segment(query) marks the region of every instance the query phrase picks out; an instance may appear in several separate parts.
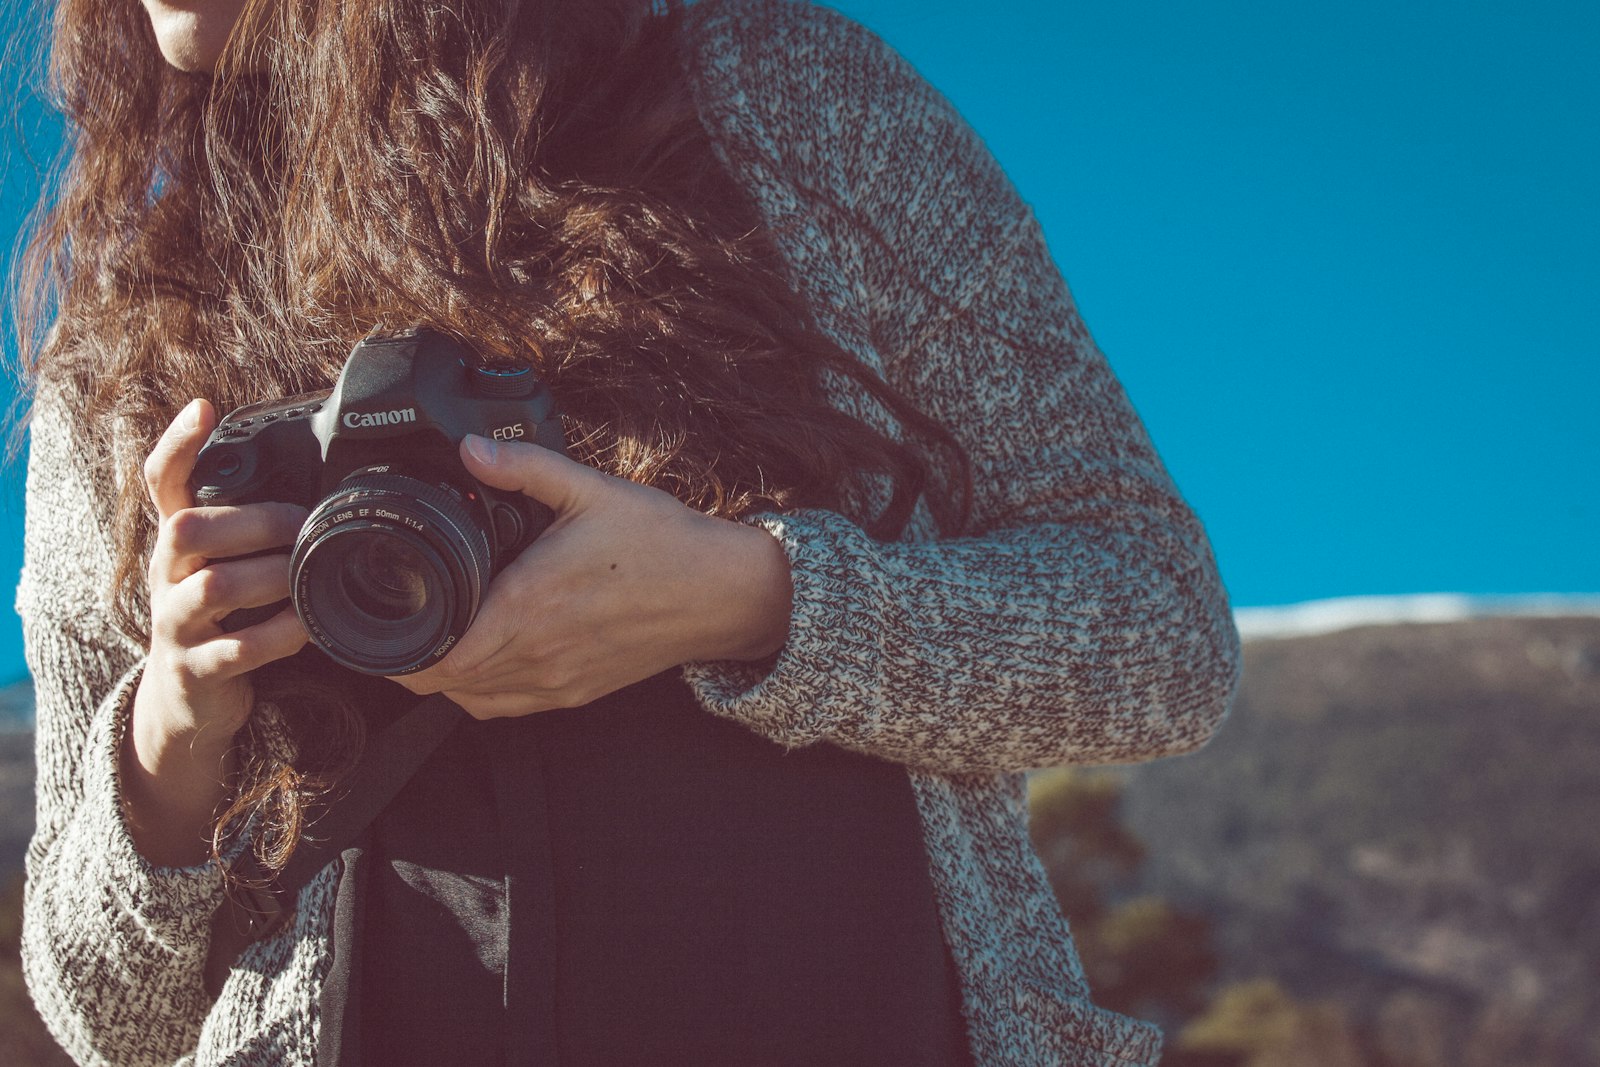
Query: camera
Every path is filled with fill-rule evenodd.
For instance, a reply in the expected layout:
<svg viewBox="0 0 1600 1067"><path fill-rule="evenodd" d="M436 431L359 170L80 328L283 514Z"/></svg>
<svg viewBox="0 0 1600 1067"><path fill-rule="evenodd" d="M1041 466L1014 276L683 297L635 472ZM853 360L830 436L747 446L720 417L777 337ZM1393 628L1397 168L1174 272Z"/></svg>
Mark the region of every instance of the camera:
<svg viewBox="0 0 1600 1067"><path fill-rule="evenodd" d="M365 338L354 347L333 389L240 407L222 419L199 454L190 481L197 506L279 501L299 504L311 510L290 551L291 601L312 642L339 664L371 675L399 675L425 669L444 657L471 625L490 581L549 525L550 509L523 494L493 489L472 478L460 461L456 447L469 432L501 441L525 441L566 453L561 423L548 389L527 365L485 360L451 337L427 328ZM281 604L240 610L223 619L223 629L236 630L273 616Z"/></svg>

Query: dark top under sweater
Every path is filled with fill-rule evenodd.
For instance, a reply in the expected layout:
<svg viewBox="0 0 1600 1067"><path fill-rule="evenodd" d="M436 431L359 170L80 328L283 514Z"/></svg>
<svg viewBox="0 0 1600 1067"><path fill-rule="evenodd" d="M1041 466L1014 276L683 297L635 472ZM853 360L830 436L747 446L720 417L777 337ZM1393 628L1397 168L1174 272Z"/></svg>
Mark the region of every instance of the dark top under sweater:
<svg viewBox="0 0 1600 1067"><path fill-rule="evenodd" d="M765 1065L898 1064L950 1067L970 1063L957 980L943 940L913 797L903 767L825 744L790 751L702 710L681 678L669 672L583 707L460 727L375 824L365 856L356 861L336 937L347 971L345 1019L326 1029L342 1038L342 1066L459 1063L576 1067L627 1064Z"/></svg>

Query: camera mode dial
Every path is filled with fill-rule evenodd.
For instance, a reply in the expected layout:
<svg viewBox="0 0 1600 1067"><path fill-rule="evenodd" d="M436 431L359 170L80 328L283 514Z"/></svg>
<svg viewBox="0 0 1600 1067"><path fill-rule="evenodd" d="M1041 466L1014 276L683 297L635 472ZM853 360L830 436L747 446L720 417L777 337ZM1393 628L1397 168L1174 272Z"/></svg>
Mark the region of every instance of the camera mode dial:
<svg viewBox="0 0 1600 1067"><path fill-rule="evenodd" d="M521 398L529 396L536 390L538 383L530 366L508 362L479 362L470 366L470 379L473 390L480 396L499 398Z"/></svg>

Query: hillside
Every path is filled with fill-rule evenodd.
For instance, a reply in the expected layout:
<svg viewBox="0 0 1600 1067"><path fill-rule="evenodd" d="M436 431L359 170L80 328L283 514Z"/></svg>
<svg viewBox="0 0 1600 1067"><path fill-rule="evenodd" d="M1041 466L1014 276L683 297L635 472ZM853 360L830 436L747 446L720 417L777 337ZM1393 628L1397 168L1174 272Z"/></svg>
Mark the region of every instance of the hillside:
<svg viewBox="0 0 1600 1067"><path fill-rule="evenodd" d="M1123 817L1148 848L1142 888L1203 910L1216 919L1226 978L1276 977L1299 997L1332 997L1344 1005L1389 1061L1415 1067L1600 1064L1600 619L1529 618L1361 628L1323 635L1247 642L1245 686L1228 726L1202 753L1132 769L1126 776Z"/></svg>

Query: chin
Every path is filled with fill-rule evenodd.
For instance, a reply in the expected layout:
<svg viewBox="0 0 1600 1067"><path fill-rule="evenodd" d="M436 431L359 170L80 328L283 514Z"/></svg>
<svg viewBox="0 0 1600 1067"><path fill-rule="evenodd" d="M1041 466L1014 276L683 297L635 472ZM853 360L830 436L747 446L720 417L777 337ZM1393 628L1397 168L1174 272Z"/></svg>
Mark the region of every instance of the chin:
<svg viewBox="0 0 1600 1067"><path fill-rule="evenodd" d="M171 66L187 72L208 73L213 71L226 44L242 5L227 4L174 6L164 0L146 0L145 4L159 48L164 58Z"/></svg>
<svg viewBox="0 0 1600 1067"><path fill-rule="evenodd" d="M197 48L185 42L176 42L170 45L163 43L161 47L162 55L169 65L179 70L191 73L214 73L220 53Z"/></svg>

